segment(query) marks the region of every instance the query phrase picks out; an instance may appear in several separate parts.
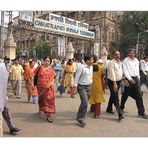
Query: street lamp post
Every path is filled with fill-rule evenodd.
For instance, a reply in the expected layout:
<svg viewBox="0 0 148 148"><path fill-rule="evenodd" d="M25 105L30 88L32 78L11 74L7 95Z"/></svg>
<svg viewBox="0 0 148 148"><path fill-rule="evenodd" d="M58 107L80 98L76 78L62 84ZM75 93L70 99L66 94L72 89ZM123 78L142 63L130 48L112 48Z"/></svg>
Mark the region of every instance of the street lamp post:
<svg viewBox="0 0 148 148"><path fill-rule="evenodd" d="M139 46L139 41L140 33L138 32L137 40L136 49L136 55L138 58Z"/></svg>
<svg viewBox="0 0 148 148"><path fill-rule="evenodd" d="M136 50L136 54L137 58L139 55L139 44L140 34L148 31L146 30L145 29L145 25L142 21L142 23L137 22L136 21L135 26L137 29L138 34L137 35L137 39ZM145 31L144 32L144 30L145 30ZM140 58L140 57L139 56L139 58Z"/></svg>
<svg viewBox="0 0 148 148"><path fill-rule="evenodd" d="M137 39L136 50L136 54L137 58L139 56L138 52L139 54L139 44L140 34L143 33L147 33L148 31L148 30L146 30L142 32L138 32Z"/></svg>

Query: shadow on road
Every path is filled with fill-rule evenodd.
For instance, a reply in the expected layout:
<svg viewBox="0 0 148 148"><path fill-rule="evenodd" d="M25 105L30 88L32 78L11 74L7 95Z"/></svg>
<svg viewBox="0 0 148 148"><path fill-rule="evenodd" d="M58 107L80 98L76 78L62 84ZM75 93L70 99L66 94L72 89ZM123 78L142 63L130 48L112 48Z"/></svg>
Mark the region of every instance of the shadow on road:
<svg viewBox="0 0 148 148"><path fill-rule="evenodd" d="M39 115L38 113L14 113L12 114L14 118L23 118L21 120L25 122L29 122L33 123L33 122L37 124L37 123L41 124L39 123L43 123L47 120L46 119L42 119Z"/></svg>

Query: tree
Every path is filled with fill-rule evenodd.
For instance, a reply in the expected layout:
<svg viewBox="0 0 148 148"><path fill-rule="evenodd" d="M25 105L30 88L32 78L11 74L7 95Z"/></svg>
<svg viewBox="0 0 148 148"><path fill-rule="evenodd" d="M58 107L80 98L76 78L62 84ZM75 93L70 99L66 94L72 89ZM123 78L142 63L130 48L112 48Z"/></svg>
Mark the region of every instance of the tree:
<svg viewBox="0 0 148 148"><path fill-rule="evenodd" d="M148 29L148 12L140 11L135 11L137 12L130 11L132 12L125 12L123 19L120 23L121 34L120 47L122 50L122 54L125 55L126 55L126 52L129 47L133 47L136 48L136 46L138 38L138 33L139 35L139 46L139 50L143 48L144 48L144 52L146 53L146 49L148 48L148 33L147 33L144 31ZM142 46L143 42L144 44L144 46Z"/></svg>
<svg viewBox="0 0 148 148"><path fill-rule="evenodd" d="M33 50L37 51L36 52L37 59L38 58L44 58L46 56L51 56L51 48L49 44L50 43L43 43L41 44L37 44L39 45L35 46Z"/></svg>
<svg viewBox="0 0 148 148"><path fill-rule="evenodd" d="M16 48L16 56L19 57L20 57L20 49L18 48Z"/></svg>
<svg viewBox="0 0 148 148"><path fill-rule="evenodd" d="M111 56L114 50L119 48L119 45L116 43L112 41L112 43L111 41L109 45L110 49L109 47L109 53L111 53Z"/></svg>

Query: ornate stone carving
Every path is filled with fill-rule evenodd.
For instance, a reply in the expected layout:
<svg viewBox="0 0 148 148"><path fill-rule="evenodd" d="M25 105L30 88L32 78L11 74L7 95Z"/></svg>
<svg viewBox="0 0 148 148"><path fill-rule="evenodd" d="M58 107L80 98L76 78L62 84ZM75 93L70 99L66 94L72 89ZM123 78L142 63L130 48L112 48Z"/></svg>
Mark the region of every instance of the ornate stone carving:
<svg viewBox="0 0 148 148"><path fill-rule="evenodd" d="M105 47L103 47L103 49L101 51L101 59L103 60L103 64L106 69L107 65L107 59L108 53Z"/></svg>
<svg viewBox="0 0 148 148"><path fill-rule="evenodd" d="M73 47L72 42L69 42L66 49L66 59L70 59L74 58L74 54L75 50Z"/></svg>
<svg viewBox="0 0 148 148"><path fill-rule="evenodd" d="M6 56L11 59L14 59L16 56L16 49L15 51L16 43L14 41L12 33L10 32L8 35L4 46L5 50L5 56Z"/></svg>

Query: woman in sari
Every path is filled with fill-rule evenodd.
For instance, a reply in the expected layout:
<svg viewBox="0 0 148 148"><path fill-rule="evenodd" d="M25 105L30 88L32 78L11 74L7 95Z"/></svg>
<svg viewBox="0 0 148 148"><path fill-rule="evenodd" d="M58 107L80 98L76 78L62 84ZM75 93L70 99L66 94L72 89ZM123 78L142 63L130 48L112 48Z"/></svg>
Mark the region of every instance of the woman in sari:
<svg viewBox="0 0 148 148"><path fill-rule="evenodd" d="M104 102L105 102L103 85L105 85L102 83L105 83L101 80L103 80L105 74L103 66L97 63L97 57L95 56L94 55L93 71L93 82L91 88L91 93L90 97L89 102L91 105L90 111L93 112L94 112L94 118L97 118L95 119L99 118L101 110L101 103Z"/></svg>
<svg viewBox="0 0 148 148"><path fill-rule="evenodd" d="M66 66L65 67L64 74L65 72L64 76L65 74L64 79L64 84L65 88L69 88L68 87L70 88L70 93L72 98L74 98L73 86L74 84L74 71L73 67L72 63L73 65L72 59L69 59Z"/></svg>
<svg viewBox="0 0 148 148"><path fill-rule="evenodd" d="M45 116L47 120L47 121L52 122L53 122L53 118L52 120L53 115L55 112L55 103L54 86L54 80L56 77L56 75L54 71L50 66L50 65L52 61L49 57L45 57L44 60L44 65L40 67L39 72L38 70L38 75L37 86L39 97L38 101L39 107L39 112L40 114Z"/></svg>
<svg viewBox="0 0 148 148"><path fill-rule="evenodd" d="M34 76L35 67L34 69L35 62L34 61L30 61L29 65L30 66L25 69L26 73L26 78L25 76L26 82L26 86L28 97L28 102L30 102L32 98L33 101L33 104L35 104L37 99L38 94L37 89L36 85L35 87L33 82Z"/></svg>

